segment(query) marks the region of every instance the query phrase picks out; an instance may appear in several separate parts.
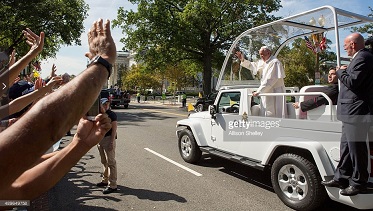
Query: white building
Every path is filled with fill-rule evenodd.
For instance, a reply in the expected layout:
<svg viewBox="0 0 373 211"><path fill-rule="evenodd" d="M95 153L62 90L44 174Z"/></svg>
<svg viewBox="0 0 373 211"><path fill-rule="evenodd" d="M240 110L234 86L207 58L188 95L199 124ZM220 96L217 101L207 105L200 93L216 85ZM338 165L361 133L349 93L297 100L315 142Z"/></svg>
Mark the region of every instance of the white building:
<svg viewBox="0 0 373 211"><path fill-rule="evenodd" d="M117 84L119 77L119 70L122 66L125 70L128 70L132 65L136 65L136 61L134 59L135 54L131 51L130 52L126 51L117 51L117 56L115 64L113 66L112 73L108 81L107 87L114 87L116 83Z"/></svg>

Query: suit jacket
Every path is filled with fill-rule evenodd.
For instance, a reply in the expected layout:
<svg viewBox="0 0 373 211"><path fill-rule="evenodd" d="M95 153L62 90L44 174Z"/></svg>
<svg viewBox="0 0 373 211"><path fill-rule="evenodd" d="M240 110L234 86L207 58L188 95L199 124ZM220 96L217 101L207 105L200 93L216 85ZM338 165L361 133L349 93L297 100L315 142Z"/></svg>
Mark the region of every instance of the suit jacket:
<svg viewBox="0 0 373 211"><path fill-rule="evenodd" d="M307 100L300 103L301 110L304 112L311 110L320 106L324 104L328 104L328 102L326 98L321 95L312 99ZM336 105L337 103L338 95L339 91L338 87L338 83L334 84L332 84L325 88L323 91L332 101L333 105Z"/></svg>
<svg viewBox="0 0 373 211"><path fill-rule="evenodd" d="M337 71L337 75L340 81L340 91L338 101L337 118L342 121L347 123L362 122L371 122L371 113L370 108L373 101L373 55L366 49L361 49L351 61L346 70L341 70Z"/></svg>

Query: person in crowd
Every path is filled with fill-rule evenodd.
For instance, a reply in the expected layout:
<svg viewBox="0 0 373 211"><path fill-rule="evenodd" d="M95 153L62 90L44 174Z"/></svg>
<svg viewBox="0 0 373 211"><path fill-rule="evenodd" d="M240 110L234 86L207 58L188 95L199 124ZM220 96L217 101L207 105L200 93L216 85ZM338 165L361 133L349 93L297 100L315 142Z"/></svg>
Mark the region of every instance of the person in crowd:
<svg viewBox="0 0 373 211"><path fill-rule="evenodd" d="M136 95L137 99L137 102L140 103L140 101L141 95L139 91Z"/></svg>
<svg viewBox="0 0 373 211"><path fill-rule="evenodd" d="M328 82L330 85L324 89L326 90L322 91L332 100L334 106L335 105L337 104L338 95L339 91L338 84L338 78L336 75L336 70L333 66L329 71L328 76ZM311 110L329 102L327 100L324 96L320 95L320 96L308 100L303 102L297 102L293 103L293 107L297 109L300 108L304 112Z"/></svg>
<svg viewBox="0 0 373 211"><path fill-rule="evenodd" d="M110 108L110 101L106 98L101 98L101 104L102 108L111 120L112 128L106 133L104 138L101 140L97 146L101 158L101 162L103 165L103 172L101 182L96 184L99 187L107 187L103 191L104 194L108 194L117 191L117 166L115 156L116 143L117 135L117 116Z"/></svg>
<svg viewBox="0 0 373 211"><path fill-rule="evenodd" d="M352 59L349 65L337 68L337 76L340 81L340 89L338 101L337 117L342 123L342 133L340 147L340 160L336 169L335 174L333 179L328 181L323 181L322 184L329 187L337 187L342 189L340 193L342 195L351 196L356 195L365 191L367 187L367 182L369 177L368 168L368 157L367 138L372 119L371 106L373 102L373 55L365 48L364 39L360 33L352 33L345 38L344 43L344 49Z"/></svg>
<svg viewBox="0 0 373 211"><path fill-rule="evenodd" d="M258 96L262 93L285 93L285 87L284 83L285 73L282 63L274 56L272 56L270 48L266 46L262 46L259 51L259 53L261 60L255 62L251 62L246 59L245 58L241 51L236 51L235 56L241 61L240 65L248 69L252 72L252 75L256 75L260 77L261 84L260 85L256 92L253 92L253 96ZM262 96L261 99L261 109L262 115L266 116L281 117L284 104L282 96Z"/></svg>
<svg viewBox="0 0 373 211"><path fill-rule="evenodd" d="M182 96L182 107L185 108L186 107L186 103L187 97L186 93L183 93Z"/></svg>
<svg viewBox="0 0 373 211"><path fill-rule="evenodd" d="M106 83L111 71L111 64L115 64L116 54L116 48L110 30L110 23L108 19L103 25L103 19L96 20L88 33L89 52L84 55L90 59L89 66L83 72L61 88L38 101L25 115L5 130L0 133L0 168L5 173L0 181L0 200L32 200L52 187L73 167L86 152L100 141L111 127L110 121L106 114L99 114L92 123L84 119L80 120L77 131L72 142L66 147L54 156L35 166L45 152L65 134L81 117L85 115L99 94L102 86ZM45 33L41 32L39 36L31 36L34 40L28 40L41 49ZM28 28L26 33L33 33Z"/></svg>

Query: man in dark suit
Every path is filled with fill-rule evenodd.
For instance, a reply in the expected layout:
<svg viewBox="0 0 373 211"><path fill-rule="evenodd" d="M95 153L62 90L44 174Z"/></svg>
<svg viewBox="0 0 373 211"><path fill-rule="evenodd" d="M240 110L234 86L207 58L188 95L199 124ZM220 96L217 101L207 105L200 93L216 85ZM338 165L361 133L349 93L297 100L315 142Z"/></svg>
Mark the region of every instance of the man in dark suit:
<svg viewBox="0 0 373 211"><path fill-rule="evenodd" d="M334 106L335 105L337 104L338 95L339 91L338 86L338 78L336 75L336 70L334 67L329 69L328 78L328 83L331 84L322 91L332 100ZM300 107L303 112L305 112L309 110L311 110L329 102L327 100L324 96L320 95L320 96L301 102L297 102L293 103L294 108L298 109Z"/></svg>
<svg viewBox="0 0 373 211"><path fill-rule="evenodd" d="M342 132L340 148L340 160L333 179L322 183L324 185L330 187L338 187L342 189L340 195L352 196L365 191L369 175L367 168L368 166L368 157L367 136L371 122L371 107L373 95L373 55L368 50L364 48L364 39L360 33L351 33L344 41L344 48L348 55L353 58L348 66L343 66L337 69L337 75L340 81L340 90L337 113L339 121L342 121Z"/></svg>

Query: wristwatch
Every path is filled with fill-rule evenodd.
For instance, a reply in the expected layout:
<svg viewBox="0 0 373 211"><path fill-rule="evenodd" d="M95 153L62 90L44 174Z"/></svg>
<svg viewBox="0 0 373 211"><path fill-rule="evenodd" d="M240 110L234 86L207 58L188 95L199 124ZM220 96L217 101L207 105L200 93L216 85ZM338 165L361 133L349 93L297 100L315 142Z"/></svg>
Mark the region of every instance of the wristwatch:
<svg viewBox="0 0 373 211"><path fill-rule="evenodd" d="M108 78L110 77L112 70L112 64L110 64L107 60L103 59L100 55L95 56L93 59L92 58L89 62L87 66L88 67L94 64L98 63L102 65L107 68L109 75L108 73Z"/></svg>

